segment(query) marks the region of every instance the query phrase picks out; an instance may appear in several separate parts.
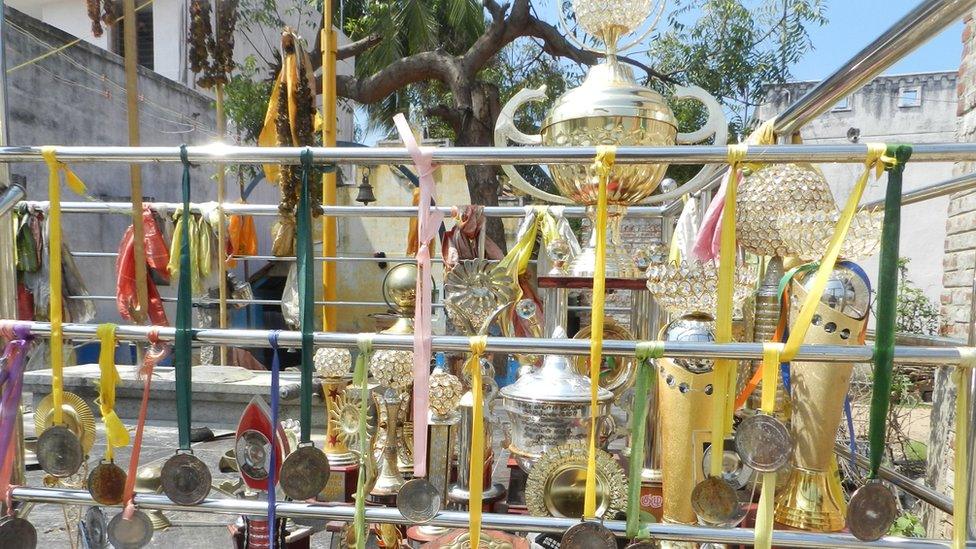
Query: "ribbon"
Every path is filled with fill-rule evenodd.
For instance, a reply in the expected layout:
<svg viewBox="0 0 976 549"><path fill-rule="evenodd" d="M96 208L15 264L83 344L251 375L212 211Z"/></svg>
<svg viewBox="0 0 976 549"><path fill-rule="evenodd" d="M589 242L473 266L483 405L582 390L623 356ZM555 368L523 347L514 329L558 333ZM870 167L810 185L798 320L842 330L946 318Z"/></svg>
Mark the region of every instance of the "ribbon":
<svg viewBox="0 0 976 549"><path fill-rule="evenodd" d="M469 343L471 354L464 368L469 371L471 377L472 405L472 433L470 453L469 480L469 511L470 549L478 549L480 544L481 520L483 502L484 458L485 445L482 378L480 359L487 345L487 336L475 336L470 338Z"/></svg>
<svg viewBox="0 0 976 549"><path fill-rule="evenodd" d="M179 446L180 450L190 450L190 444L192 384L192 321L191 317L192 299L190 268L190 239L186 236L190 235L190 165L185 144L180 146L180 156L183 166L182 183L182 198L184 215L180 219L180 225L184 238L180 239L179 257L180 273L178 280L178 290L175 328L174 365Z"/></svg>
<svg viewBox="0 0 976 549"><path fill-rule="evenodd" d="M590 376L590 417L589 442L583 516L588 518L596 515L596 426L599 413L598 397L604 326L606 249L607 201L607 185L615 160L616 147L600 145L597 150L597 155L592 167L598 178L598 197L594 230L596 238L591 315Z"/></svg>
<svg viewBox="0 0 976 549"><path fill-rule="evenodd" d="M364 549L366 540L365 511L365 487L366 465L367 453L367 423L368 391L366 371L366 365L372 352L372 342L373 334L364 333L357 336L358 353L353 375L353 384L360 389L358 414L359 469L358 474L353 528L355 536L355 549Z"/></svg>
<svg viewBox="0 0 976 549"><path fill-rule="evenodd" d="M629 464L628 500L626 518L626 536L632 539L638 536L640 521L640 498L641 476L644 459L644 452L649 393L656 380L657 375L650 361L663 357L664 343L660 341L650 341L648 342L639 342L636 347L636 357L638 362L631 420L632 443Z"/></svg>
<svg viewBox="0 0 976 549"><path fill-rule="evenodd" d="M435 189L433 176L432 151L419 146L405 117L400 113L393 118L396 128L415 165L419 176L419 196L417 218L417 231L419 247L416 256L418 272L416 290L416 300L414 324L413 385L413 412L414 430L413 437L414 477L421 478L426 476L427 454L429 391L428 380L430 371L432 326L431 321L431 257L430 242L435 237L443 219L443 213L431 208Z"/></svg>
<svg viewBox="0 0 976 549"><path fill-rule="evenodd" d="M272 360L270 397L271 419L271 441L270 462L268 474L268 497L267 512L269 524L269 533L270 549L275 549L277 544L276 509L276 492L275 487L277 482L276 459L274 448L279 427L280 372L279 349L278 340L280 331L276 330L270 333L268 337L273 354Z"/></svg>
<svg viewBox="0 0 976 549"><path fill-rule="evenodd" d="M758 505L754 533L754 546L758 549L770 549L773 526L774 507L776 480L776 472L762 473L762 481L760 497ZM762 379L763 390L761 400L761 411L771 416L775 410L776 396L777 372L780 361L780 356L784 346L780 343L766 342L763 346Z"/></svg>
<svg viewBox="0 0 976 549"><path fill-rule="evenodd" d="M296 251L299 309L299 317L302 343L301 352L302 358L300 396L300 442L310 443L312 415L312 378L314 366L314 346L313 335L315 318L314 313L314 283L311 209L310 204L309 178L312 167L312 153L310 148L305 148L301 154L301 191L296 215L297 225L297 238Z"/></svg>
<svg viewBox="0 0 976 549"><path fill-rule="evenodd" d="M115 364L116 332L117 325L109 323L98 325L96 334L100 342L99 365L100 372L98 404L106 434L106 447L104 458L109 461L114 460L114 448L120 448L128 445L130 440L128 432L114 409L116 393L116 388L120 380L119 374Z"/></svg>
<svg viewBox="0 0 976 549"><path fill-rule="evenodd" d="M912 152L911 146L899 145L887 148L887 154L895 159L884 167L889 173L885 201L885 213L882 231L878 276L877 310L874 351L874 380L869 417L869 479L875 479L883 458L886 432L886 421L890 404L895 336L896 308L899 272L899 250L902 184L904 168Z"/></svg>
<svg viewBox="0 0 976 549"><path fill-rule="evenodd" d="M716 343L727 343L732 341L732 311L733 279L735 267L736 227L736 202L739 167L747 152L748 146L743 144L728 146L729 174L724 183L724 211L721 218L719 266L717 293ZM711 436L711 451L710 473L713 477L722 475L723 443L726 433L731 429L732 387L735 361L724 359L715 360L716 375ZM714 199L710 208L717 202Z"/></svg>
<svg viewBox="0 0 976 549"><path fill-rule="evenodd" d="M27 347L31 338L29 328L23 324L13 326L14 338L8 343L4 352L4 356L7 366L8 377L3 386L2 396L0 396L0 446L3 450L4 456L0 471L0 495L9 495L11 478L16 450L13 434L15 430L19 407L22 395L23 376L26 359ZM13 509L8 500L7 505L9 513L13 514Z"/></svg>
<svg viewBox="0 0 976 549"><path fill-rule="evenodd" d="M124 504L123 519L130 520L136 508L134 502L136 480L145 424L147 416L151 383L154 368L167 354L166 348L160 345L157 329L153 328L148 335L150 346L144 356L143 365L140 369L139 374L143 380L143 389L140 407L126 479L123 500Z"/></svg>
<svg viewBox="0 0 976 549"><path fill-rule="evenodd" d="M967 375L971 378L976 361L976 347L958 348L960 355L960 361L953 373L953 377L956 383L955 435L953 501L953 526L952 549L965 549L967 540L967 493L969 489L969 452L967 436L969 429L970 397L969 392L970 388L966 382Z"/></svg>
<svg viewBox="0 0 976 549"><path fill-rule="evenodd" d="M856 182L842 211L829 244L821 260L813 282L797 317L792 324L782 357L783 361L790 361L796 354L805 337L839 255L872 170L877 178L881 171L895 159L885 156L886 145L877 143L869 143L867 157L864 163L864 170Z"/></svg>
<svg viewBox="0 0 976 549"><path fill-rule="evenodd" d="M63 425L63 335L62 327L63 317L62 298L62 238L60 193L61 173L65 174L69 187L81 181L65 165L57 160L53 147L42 147L42 156L47 165L49 173L48 190L50 206L49 213L49 240L48 244L49 254L49 318L51 327L50 342L50 354L52 378L53 425Z"/></svg>

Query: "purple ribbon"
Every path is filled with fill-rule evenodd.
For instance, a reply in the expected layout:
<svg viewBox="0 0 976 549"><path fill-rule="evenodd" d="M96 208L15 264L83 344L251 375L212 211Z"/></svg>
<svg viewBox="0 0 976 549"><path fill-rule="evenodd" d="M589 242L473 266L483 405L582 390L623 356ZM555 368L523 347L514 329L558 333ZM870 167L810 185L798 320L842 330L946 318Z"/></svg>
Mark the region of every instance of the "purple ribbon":
<svg viewBox="0 0 976 549"><path fill-rule="evenodd" d="M271 411L271 439L270 464L268 476L268 499L269 545L270 549L275 549L277 540L276 515L276 459L275 450L279 419L278 420L280 393L280 383L279 379L280 365L278 348L278 339L280 331L271 331L268 337L273 353L271 373L270 405Z"/></svg>
<svg viewBox="0 0 976 549"><path fill-rule="evenodd" d="M5 457L3 466L4 478L0 478L0 497L5 497L8 488L12 468L9 462L13 460L13 454L9 450L18 410L22 394L23 378L27 347L31 338L29 326L23 325L18 325L13 328L15 338L7 344L4 354L7 363L6 374L6 381L3 385L2 397L0 397L0 450L4 453Z"/></svg>

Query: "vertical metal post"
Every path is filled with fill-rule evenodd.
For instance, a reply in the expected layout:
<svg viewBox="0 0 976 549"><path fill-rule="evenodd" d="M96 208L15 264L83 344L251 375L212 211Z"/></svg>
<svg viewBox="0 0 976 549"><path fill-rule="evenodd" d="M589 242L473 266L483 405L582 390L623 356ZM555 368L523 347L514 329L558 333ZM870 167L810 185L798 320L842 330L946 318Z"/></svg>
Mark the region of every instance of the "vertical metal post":
<svg viewBox="0 0 976 549"><path fill-rule="evenodd" d="M322 68L322 112L324 119L322 126L323 147L335 147L337 138L336 93L336 61L337 39L333 27L332 16L333 4L332 0L323 0L323 24L321 40ZM337 237L337 223L335 217L322 216L322 249L324 257L336 257ZM336 263L324 261L322 280L324 301L329 302L336 300ZM323 174L323 192L322 203L327 206L336 204L336 172L332 171ZM323 305L323 331L333 331L337 329L337 312L334 306Z"/></svg>
<svg viewBox="0 0 976 549"><path fill-rule="evenodd" d="M16 277L14 235L14 223L13 209L0 216L0 315L4 318L16 318ZM9 142L9 134L7 92L5 36L6 25L5 2L0 0L0 146L6 146ZM15 434L16 445L11 480L11 484L23 484L25 477L23 423L22 412L18 409ZM0 191L5 190L11 183L9 164L3 162L0 166Z"/></svg>
<svg viewBox="0 0 976 549"><path fill-rule="evenodd" d="M965 499L967 512L967 517L973 517L976 512L976 473L976 460L973 453L976 449L976 406L972 406L976 396L976 382L973 377L976 373L969 368L965 373L962 390L966 391L970 394L969 427L969 432L965 434L956 433L956 444L964 443L968 445L968 450L969 464L954 464L955 471L959 471L961 467L969 467L969 482ZM974 276L972 291L967 343L970 346L976 346L976 276ZM976 539L976 521L968 520L967 531L967 537L970 543Z"/></svg>
<svg viewBox="0 0 976 549"><path fill-rule="evenodd" d="M128 140L130 146L138 146L140 142L138 76L137 22L135 0L123 0L123 36L127 115L128 121ZM133 246L134 255L136 291L139 310L132 316L137 323L145 323L148 318L148 303L147 270L144 240L144 226L142 222L143 198L141 179L141 165L133 162L130 166L131 197L132 203Z"/></svg>
<svg viewBox="0 0 976 549"><path fill-rule="evenodd" d="M225 165L218 162L217 169L218 259L218 272L219 276L218 289L219 302L218 315L218 324L221 329L227 328L228 321L227 310L227 265L225 249L226 237L225 212L223 207L226 192ZM215 87L216 103L216 128L219 142L224 142L226 130L226 115L224 107L224 83L218 82ZM220 0L215 0L214 5L215 22L214 35L216 43L220 44ZM227 346L221 345L219 349L219 363L222 367L227 364Z"/></svg>

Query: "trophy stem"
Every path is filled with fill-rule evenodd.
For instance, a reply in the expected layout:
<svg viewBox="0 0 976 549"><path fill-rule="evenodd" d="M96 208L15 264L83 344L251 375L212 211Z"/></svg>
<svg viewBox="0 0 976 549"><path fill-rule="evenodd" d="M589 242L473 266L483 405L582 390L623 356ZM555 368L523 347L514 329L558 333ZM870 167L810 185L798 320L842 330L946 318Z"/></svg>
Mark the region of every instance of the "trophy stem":
<svg viewBox="0 0 976 549"><path fill-rule="evenodd" d="M322 388L326 405L326 440L323 448L331 466L347 466L357 462L355 454L349 450L344 436L342 436L337 418L340 412L339 408L344 397L346 388L351 378L341 378L327 377L322 380Z"/></svg>
<svg viewBox="0 0 976 549"><path fill-rule="evenodd" d="M620 232L620 225L628 206L616 204L610 204L607 210L606 250L605 261L606 266L605 273L606 278L621 278L628 279L641 278L643 275L631 256L621 243ZM569 267L570 276L585 278L594 276L596 260L596 206L586 206L586 212L592 228L588 242L579 255L574 258Z"/></svg>
<svg viewBox="0 0 976 549"><path fill-rule="evenodd" d="M382 398L382 403L386 409L386 436L381 459L379 465L379 472L373 489L370 493L371 496L386 497L395 496L405 482L398 469L397 458L399 409L401 405L400 397L390 390Z"/></svg>

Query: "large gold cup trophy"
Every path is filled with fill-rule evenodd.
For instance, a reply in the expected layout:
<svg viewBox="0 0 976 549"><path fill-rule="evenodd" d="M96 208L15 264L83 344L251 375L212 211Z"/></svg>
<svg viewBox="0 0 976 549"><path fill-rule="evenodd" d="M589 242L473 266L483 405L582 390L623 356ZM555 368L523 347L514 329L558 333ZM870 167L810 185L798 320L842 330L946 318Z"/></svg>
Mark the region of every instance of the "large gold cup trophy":
<svg viewBox="0 0 976 549"><path fill-rule="evenodd" d="M853 370L852 363L793 362L791 366L791 389L793 401L791 424L795 442L794 465L784 487L778 491L774 520L781 524L798 529L826 532L843 530L845 524L846 506L839 482L830 478L834 443L842 417L844 400L848 390ZM804 340L804 344L848 345L859 343L866 328L870 291L862 275L848 266L838 265L832 273L813 320ZM807 288L814 280L814 273L804 273L792 282L791 317L795 317L807 295Z"/></svg>
<svg viewBox="0 0 976 549"><path fill-rule="evenodd" d="M578 147L606 145L631 146L667 146L679 143L697 143L714 136L715 143L725 145L727 138L727 124L720 105L702 88L675 86L674 98L692 98L702 102L708 111L708 120L700 130L679 134L674 114L661 94L637 83L630 67L618 61L616 53L639 43L655 25L627 44L618 45L620 37L636 30L652 11L652 0L614 0L599 2L588 0L572 0L572 6L581 27L606 45L604 61L590 68L584 82L556 99L542 124L539 135L527 135L518 130L514 123L515 112L526 102L546 100L545 87L521 90L503 107L495 127L495 146L506 146L509 140L526 145ZM642 274L631 257L620 244L619 231L620 222L628 206L644 202L659 202L676 197L679 192L668 192L651 197L665 175L667 164L630 164L617 162L611 173L608 185L608 233L606 253L606 278L639 278ZM552 179L562 196L547 193L531 185L511 166L503 166L512 186L522 192L551 203L585 205L593 221L599 181L591 166L580 164L548 165ZM589 242L568 268L569 276L588 277L593 275L595 260L595 237L592 233ZM707 166L688 183L695 186L708 180L714 173L715 167ZM663 0L654 11L659 16L663 8ZM572 33L567 31L567 37L574 40Z"/></svg>

